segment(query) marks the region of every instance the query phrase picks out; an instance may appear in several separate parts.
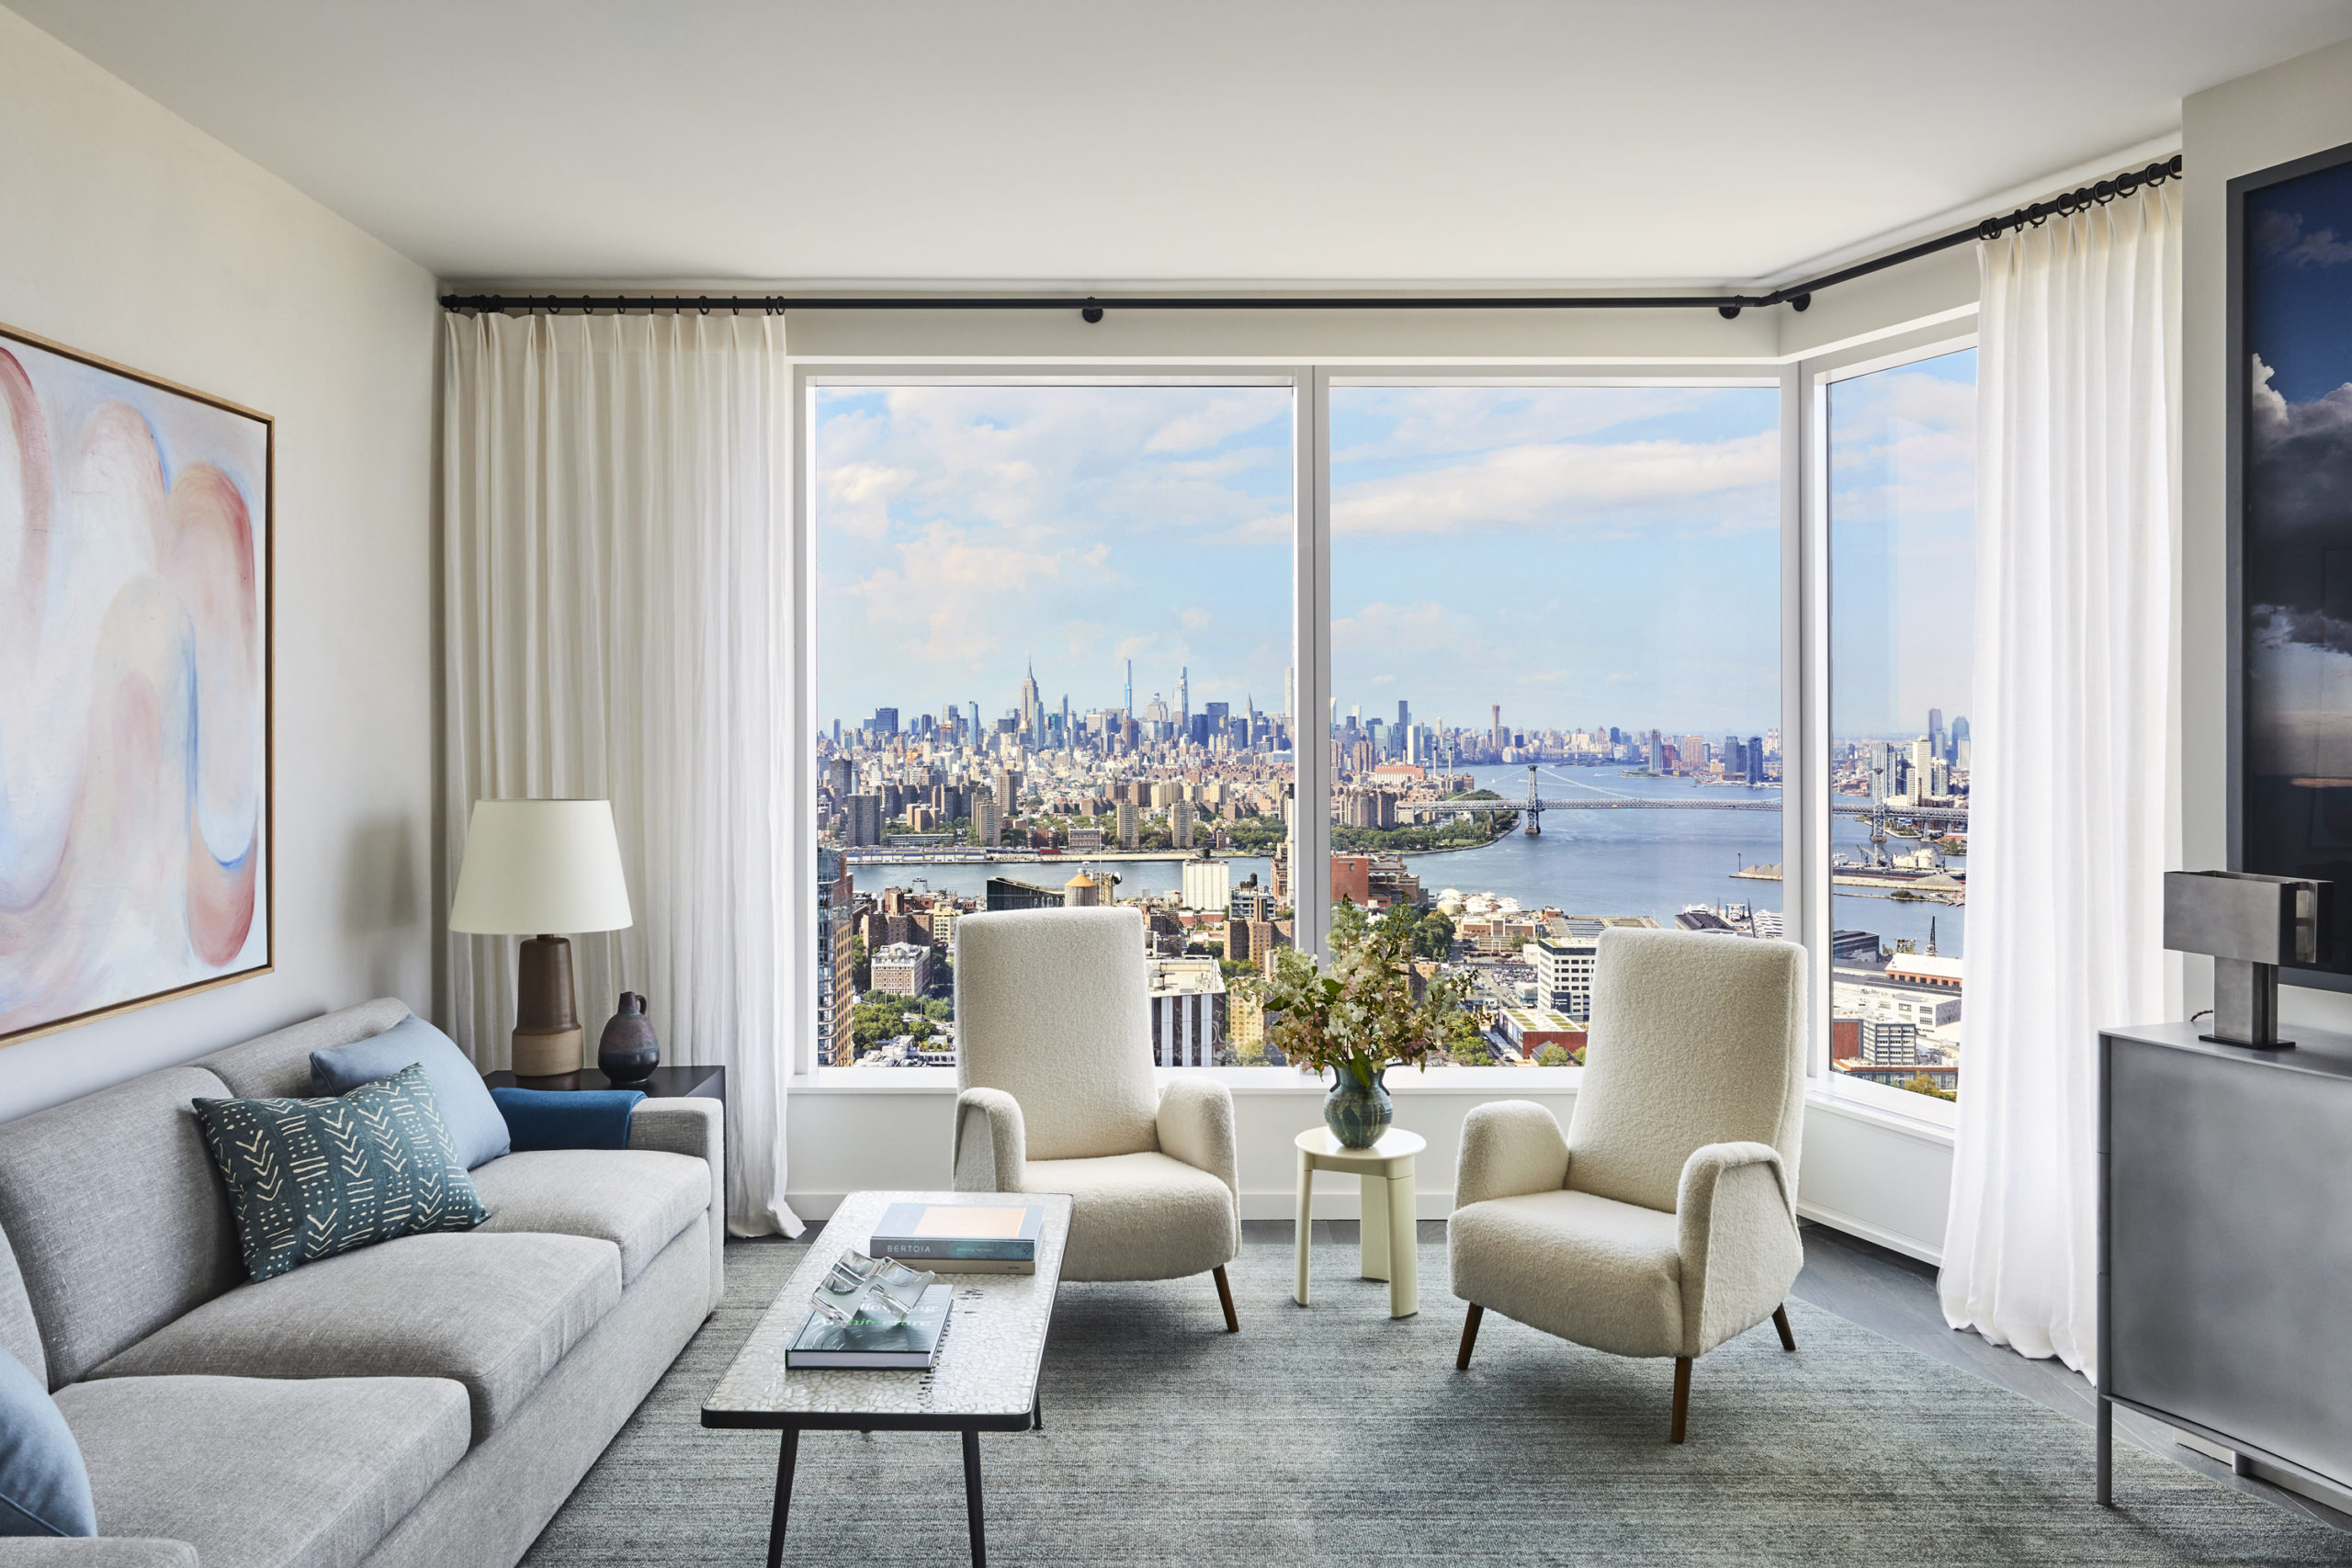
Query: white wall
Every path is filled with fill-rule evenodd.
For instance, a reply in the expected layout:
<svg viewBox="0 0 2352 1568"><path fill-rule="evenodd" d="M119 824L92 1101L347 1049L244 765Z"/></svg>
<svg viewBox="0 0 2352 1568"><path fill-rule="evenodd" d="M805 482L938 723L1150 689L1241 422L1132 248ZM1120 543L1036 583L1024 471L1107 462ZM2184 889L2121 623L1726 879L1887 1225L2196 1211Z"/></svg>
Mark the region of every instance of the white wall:
<svg viewBox="0 0 2352 1568"><path fill-rule="evenodd" d="M428 1003L432 743L431 485L435 307L432 276L8 12L0 9L0 321L277 416L276 974L0 1050L1 1120L334 1007L388 993Z"/></svg>
<svg viewBox="0 0 2352 1568"><path fill-rule="evenodd" d="M2226 362L2226 181L2352 141L2352 42L2321 50L2191 96L2184 101L2183 413L2181 521L2177 565L2179 649L2177 746L2178 865L2195 870L2226 865L2227 774L2226 385L2234 369ZM2290 985L2281 991L2284 1021L2352 1032L2352 996ZM2183 1015L2211 1005L2211 961L2184 959Z"/></svg>

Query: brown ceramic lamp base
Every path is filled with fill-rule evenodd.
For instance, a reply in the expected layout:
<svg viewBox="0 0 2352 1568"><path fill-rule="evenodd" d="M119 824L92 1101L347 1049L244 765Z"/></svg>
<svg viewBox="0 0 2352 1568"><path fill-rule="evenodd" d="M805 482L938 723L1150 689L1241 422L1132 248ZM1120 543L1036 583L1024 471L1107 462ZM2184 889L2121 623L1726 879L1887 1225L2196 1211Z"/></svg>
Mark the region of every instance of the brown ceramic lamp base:
<svg viewBox="0 0 2352 1568"><path fill-rule="evenodd" d="M576 1088L582 1065L583 1032L577 1016L571 950L568 939L546 934L524 940L519 948L517 973L517 1020L512 1041L512 1066L519 1087L537 1089Z"/></svg>

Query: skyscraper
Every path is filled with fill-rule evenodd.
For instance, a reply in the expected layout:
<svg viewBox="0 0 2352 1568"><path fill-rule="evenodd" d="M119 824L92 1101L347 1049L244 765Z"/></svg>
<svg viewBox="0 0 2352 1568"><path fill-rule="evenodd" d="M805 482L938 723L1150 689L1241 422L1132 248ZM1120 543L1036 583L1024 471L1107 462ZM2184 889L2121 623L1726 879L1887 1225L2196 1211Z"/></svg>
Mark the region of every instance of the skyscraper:
<svg viewBox="0 0 2352 1568"><path fill-rule="evenodd" d="M1500 749L1507 743L1500 719L1499 704L1492 705L1491 741L1494 747Z"/></svg>
<svg viewBox="0 0 2352 1568"><path fill-rule="evenodd" d="M1746 782L1752 786L1761 785L1764 782L1763 767L1764 758L1764 744L1761 737L1749 737L1745 750L1745 771Z"/></svg>
<svg viewBox="0 0 2352 1568"><path fill-rule="evenodd" d="M1125 660L1125 680L1123 707L1123 715L1130 719L1134 716L1132 659Z"/></svg>
<svg viewBox="0 0 2352 1568"><path fill-rule="evenodd" d="M1024 742L1033 749L1042 749L1043 713L1032 660L1020 687L1019 706L1020 728Z"/></svg>
<svg viewBox="0 0 2352 1568"><path fill-rule="evenodd" d="M1939 708L1930 707L1928 713L1927 734L1931 758L1941 758L1948 755L1942 713Z"/></svg>
<svg viewBox="0 0 2352 1568"><path fill-rule="evenodd" d="M1410 727L1409 705L1406 699L1399 699L1397 703L1396 722L1398 729L1403 730Z"/></svg>
<svg viewBox="0 0 2352 1568"><path fill-rule="evenodd" d="M1286 721L1292 722L1295 730L1295 725L1294 716L1296 713L1295 684L1295 668L1286 666L1284 674L1283 716Z"/></svg>
<svg viewBox="0 0 2352 1568"><path fill-rule="evenodd" d="M1191 713L1189 705L1189 667L1180 667L1180 677L1178 690L1176 722L1180 735L1189 734Z"/></svg>

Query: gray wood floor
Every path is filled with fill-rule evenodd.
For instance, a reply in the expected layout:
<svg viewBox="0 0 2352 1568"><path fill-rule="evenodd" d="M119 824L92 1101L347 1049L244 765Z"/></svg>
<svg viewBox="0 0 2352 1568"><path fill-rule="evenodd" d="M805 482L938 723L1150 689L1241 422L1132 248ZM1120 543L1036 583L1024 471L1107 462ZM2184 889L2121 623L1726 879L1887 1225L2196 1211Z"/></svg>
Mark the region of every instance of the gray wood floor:
<svg viewBox="0 0 2352 1568"><path fill-rule="evenodd" d="M1993 1382L2083 1424L2085 1445L2090 1445L2097 1399L2087 1381L2055 1359L2031 1359L1946 1324L1939 1300L1933 1266L1825 1226L1804 1224L1806 1260L1792 1294L1915 1350ZM2228 1456L2169 1427L2130 1412L2117 1412L2116 1436L2207 1476L2350 1533L2352 1515L2258 1479L2236 1475ZM1244 1222L1244 1244L1290 1246L1295 1230L1291 1221ZM1361 1233L1355 1221L1313 1221L1316 1242L1355 1245ZM1443 1222L1422 1221L1419 1238L1424 1246L1442 1244ZM1445 1312L1457 1304L1424 1292L1424 1309Z"/></svg>

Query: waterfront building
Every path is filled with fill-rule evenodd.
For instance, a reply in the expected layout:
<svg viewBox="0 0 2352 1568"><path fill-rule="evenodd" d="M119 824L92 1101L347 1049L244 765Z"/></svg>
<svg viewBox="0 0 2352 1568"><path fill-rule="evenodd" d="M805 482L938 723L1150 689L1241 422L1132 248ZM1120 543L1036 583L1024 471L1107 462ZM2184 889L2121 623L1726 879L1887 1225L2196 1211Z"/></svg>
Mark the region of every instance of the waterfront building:
<svg viewBox="0 0 2352 1568"><path fill-rule="evenodd" d="M932 949L926 944L898 941L870 952L871 990L909 997L921 997L929 985Z"/></svg>
<svg viewBox="0 0 2352 1568"><path fill-rule="evenodd" d="M1001 823L996 798L986 793L975 795L971 804L971 843L977 847L992 848L998 844L1001 829Z"/></svg>
<svg viewBox="0 0 2352 1568"><path fill-rule="evenodd" d="M852 795L844 800L842 837L843 845L848 847L879 845L883 839L883 798L877 795Z"/></svg>
<svg viewBox="0 0 2352 1568"><path fill-rule="evenodd" d="M1172 847L1179 851L1188 851L1193 847L1193 807L1190 800L1179 799L1170 803L1170 840Z"/></svg>
<svg viewBox="0 0 2352 1568"><path fill-rule="evenodd" d="M1182 867L1181 903L1184 908L1201 910L1231 910L1230 868L1225 862L1204 858L1183 861Z"/></svg>
<svg viewBox="0 0 2352 1568"><path fill-rule="evenodd" d="M1138 808L1132 800L1121 800L1115 807L1116 829L1119 848L1133 851L1136 847L1139 827Z"/></svg>
<svg viewBox="0 0 2352 1568"><path fill-rule="evenodd" d="M989 911L1063 907L1066 898L1062 891L1006 877L989 877L985 884L985 908Z"/></svg>
<svg viewBox="0 0 2352 1568"><path fill-rule="evenodd" d="M1099 853L1104 846L1103 830L1098 828L1072 828L1068 830L1069 850L1073 853Z"/></svg>

